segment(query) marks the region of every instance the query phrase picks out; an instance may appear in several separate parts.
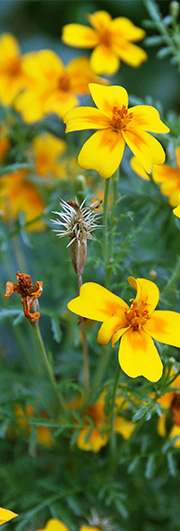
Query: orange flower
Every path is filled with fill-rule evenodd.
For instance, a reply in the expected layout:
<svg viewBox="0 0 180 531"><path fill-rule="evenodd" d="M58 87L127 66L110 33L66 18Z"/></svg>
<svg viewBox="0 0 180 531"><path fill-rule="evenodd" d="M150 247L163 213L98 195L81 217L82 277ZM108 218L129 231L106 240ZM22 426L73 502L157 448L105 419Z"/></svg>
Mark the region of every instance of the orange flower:
<svg viewBox="0 0 180 531"><path fill-rule="evenodd" d="M166 133L170 130L160 119L159 113L154 107L145 105L136 106L128 109L128 95L125 88L118 86L104 87L97 84L90 84L89 86L92 97L98 108L88 107L77 107L69 111L64 118L66 125L66 132L78 131L88 129L100 129L87 140L82 148L78 158L79 165L86 169L96 169L102 177L107 178L111 177L118 167L122 159L126 143L140 162L146 171L150 174L153 164L163 164L165 157L164 151L160 143L153 137L146 132Z"/></svg>
<svg viewBox="0 0 180 531"><path fill-rule="evenodd" d="M0 507L0 525L4 524L5 523L18 516L19 515L11 511Z"/></svg>
<svg viewBox="0 0 180 531"><path fill-rule="evenodd" d="M142 62L147 60L147 56L146 52L132 43L132 41L138 41L145 37L145 32L141 28L137 27L128 19L124 17L119 17L113 20L112 19L110 14L105 11L98 11L87 17L94 29L78 24L69 24L64 26L62 36L63 42L71 46L74 46L82 48L94 48L91 57L91 68L98 74L104 73L108 75L112 75L117 72L121 59L131 66L138 67Z"/></svg>
<svg viewBox="0 0 180 531"><path fill-rule="evenodd" d="M46 526L42 529L37 530L39 531L69 531L69 530L63 522L59 520L55 519L50 519L46 524Z"/></svg>
<svg viewBox="0 0 180 531"><path fill-rule="evenodd" d="M60 58L52 50L42 50L42 51L30 54L24 65L24 70L26 74L31 80L31 85L21 94L17 98L15 104L16 109L22 113L23 117L26 122L32 122L40 119L45 115L49 113L57 113L62 119L66 112L79 103L77 95L89 94L88 83L91 82L108 83L95 76L92 72L88 58L77 58L72 60L65 66Z"/></svg>
<svg viewBox="0 0 180 531"><path fill-rule="evenodd" d="M21 274L17 271L17 278L18 284L8 281L6 284L6 292L4 296L5 300L6 299L13 294L11 293L16 293L21 295L21 301L23 305L24 314L28 318L31 323L35 323L40 317L40 313L38 312L30 313L30 311L35 300L35 299L39 298L42 292L42 288L43 282L38 280L34 286L33 284L30 275L25 274Z"/></svg>
<svg viewBox="0 0 180 531"><path fill-rule="evenodd" d="M34 411L33 407L28 404L23 408L18 404L16 404L15 407L15 415L18 417L17 422L18 426L22 429L26 436L29 436L31 432L31 426L28 421L28 417L30 418L34 415ZM46 426L40 425L38 426L37 427L37 442L42 445L48 448L52 447L53 443L53 439L50 431ZM47 417L46 413L43 411L39 414L42 418L46 419Z"/></svg>
<svg viewBox="0 0 180 531"><path fill-rule="evenodd" d="M160 398L159 397L158 401L161 405L163 409L162 415L158 421L158 432L160 436L165 437L167 434L167 421L169 421L171 425L168 435L170 439L178 438L174 441L173 446L179 448L180 446L180 376L177 376L171 384L171 388L177 388L177 390L168 392ZM170 377L176 376L175 375L174 371L171 371Z"/></svg>

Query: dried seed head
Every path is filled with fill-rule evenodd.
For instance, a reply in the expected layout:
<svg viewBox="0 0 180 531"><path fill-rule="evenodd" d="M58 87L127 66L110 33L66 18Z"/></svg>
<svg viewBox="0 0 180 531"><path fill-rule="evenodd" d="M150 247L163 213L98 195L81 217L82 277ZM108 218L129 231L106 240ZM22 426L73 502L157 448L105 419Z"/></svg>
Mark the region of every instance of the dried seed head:
<svg viewBox="0 0 180 531"><path fill-rule="evenodd" d="M91 515L88 521L90 527L88 529L91 531L91 528L95 528L99 530L100 531L113 531L114 527L112 523L112 521L111 517L109 518L101 518L96 511L97 510L92 509L91 511Z"/></svg>
<svg viewBox="0 0 180 531"><path fill-rule="evenodd" d="M60 238L67 236L71 239L67 247L70 247L72 263L76 273L78 274L82 274L86 259L87 239L93 239L92 232L96 229L101 227L96 222L99 218L101 214L97 213L97 208L102 204L98 201L89 207L84 206L86 199L79 205L76 197L75 200L71 200L67 202L63 200L60 201L60 206L63 211L53 213L58 215L60 219L50 220L54 223L63 227L62 229L53 229Z"/></svg>

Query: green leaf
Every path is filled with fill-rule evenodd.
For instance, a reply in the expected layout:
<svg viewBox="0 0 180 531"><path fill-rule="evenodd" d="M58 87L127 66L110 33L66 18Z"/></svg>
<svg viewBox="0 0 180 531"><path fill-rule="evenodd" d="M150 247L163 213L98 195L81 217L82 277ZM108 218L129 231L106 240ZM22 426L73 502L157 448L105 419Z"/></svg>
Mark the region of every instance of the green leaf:
<svg viewBox="0 0 180 531"><path fill-rule="evenodd" d="M171 49L168 47L164 47L160 49L157 53L157 57L160 59L165 57L171 54Z"/></svg>
<svg viewBox="0 0 180 531"><path fill-rule="evenodd" d="M168 452L170 453L167 453L167 459L169 471L171 476L174 477L177 475L177 471L176 464L175 460L172 454L172 453Z"/></svg>
<svg viewBox="0 0 180 531"><path fill-rule="evenodd" d="M155 46L161 44L163 41L163 37L161 36L155 35L157 36L148 37L145 39L144 44L147 46Z"/></svg>
<svg viewBox="0 0 180 531"><path fill-rule="evenodd" d="M62 338L62 334L59 319L56 317L51 317L51 328L53 333L53 337L56 342L59 343L60 343Z"/></svg>
<svg viewBox="0 0 180 531"><path fill-rule="evenodd" d="M145 476L147 479L151 479L154 473L155 465L155 460L153 455L150 455L148 459L146 465Z"/></svg>

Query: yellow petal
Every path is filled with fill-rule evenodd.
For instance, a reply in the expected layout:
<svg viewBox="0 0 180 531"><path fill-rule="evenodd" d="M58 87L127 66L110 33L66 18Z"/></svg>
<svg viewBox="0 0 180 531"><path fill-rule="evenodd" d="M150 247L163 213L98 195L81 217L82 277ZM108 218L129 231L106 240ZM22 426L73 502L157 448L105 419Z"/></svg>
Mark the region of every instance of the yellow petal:
<svg viewBox="0 0 180 531"><path fill-rule="evenodd" d="M21 113L25 122L30 123L31 123L40 119L43 117L43 107L42 100L39 94L35 91L31 91L29 90L25 91L17 97L15 101L15 109Z"/></svg>
<svg viewBox="0 0 180 531"><path fill-rule="evenodd" d="M2 525L4 523L9 521L14 518L18 516L19 515L11 511L0 507L0 525Z"/></svg>
<svg viewBox="0 0 180 531"><path fill-rule="evenodd" d="M146 131L158 133L167 133L171 130L161 121L159 114L159 113L154 107L146 105L137 105L137 106L130 108L128 111L133 113L133 120L137 127Z"/></svg>
<svg viewBox="0 0 180 531"><path fill-rule="evenodd" d="M92 526L94 527L90 526L81 526L80 529L80 531L99 531L99 528Z"/></svg>
<svg viewBox="0 0 180 531"><path fill-rule="evenodd" d="M45 528L37 530L40 531L69 531L69 530L60 520L54 519L50 519L47 523L45 527Z"/></svg>
<svg viewBox="0 0 180 531"><path fill-rule="evenodd" d="M177 437L179 438L175 441L174 442L173 446L177 448L179 448L180 446L180 426L176 425L174 425L169 435L169 438L172 439L176 437Z"/></svg>
<svg viewBox="0 0 180 531"><path fill-rule="evenodd" d="M104 433L99 430L93 429L89 438L86 440L87 435L88 437L89 428L82 428L77 439L77 446L81 449L87 451L92 451L96 453L97 452L104 446L107 444L108 438L108 434Z"/></svg>
<svg viewBox="0 0 180 531"><path fill-rule="evenodd" d="M131 326L126 326L123 328L121 328L115 332L112 338L112 346L113 348L115 344L120 338L130 327Z"/></svg>
<svg viewBox="0 0 180 531"><path fill-rule="evenodd" d="M118 315L115 315L111 317L102 324L100 329L98 333L97 339L100 344L106 345L110 340L113 335L117 329L118 328L125 326L126 322L127 322L125 317L124 314L124 309L122 309L122 312L118 311Z"/></svg>
<svg viewBox="0 0 180 531"><path fill-rule="evenodd" d="M164 164L160 166L155 166L153 169L153 176L156 181L161 183L168 181L169 184L173 183L172 184L172 186L176 185L177 187L178 183L180 188L180 170L170 166Z"/></svg>
<svg viewBox="0 0 180 531"><path fill-rule="evenodd" d="M134 378L142 375L150 381L155 382L159 380L162 376L163 366L157 350L150 336L143 331L134 331L131 326L123 335L121 339L119 351L119 363L122 369L126 374L132 378Z"/></svg>
<svg viewBox="0 0 180 531"><path fill-rule="evenodd" d="M46 83L50 86L52 91L53 82L57 80L58 75L61 75L64 69L63 63L56 53L50 50L43 50L36 52L32 52L26 55L26 59L23 64L23 68L25 72L29 77L32 81L32 88L38 85L38 89L40 84L46 84Z"/></svg>
<svg viewBox="0 0 180 531"><path fill-rule="evenodd" d="M180 347L180 314L172 311L155 311L152 315L150 320L146 322L144 328L147 332L149 334L156 340L171 346Z"/></svg>
<svg viewBox="0 0 180 531"><path fill-rule="evenodd" d="M79 297L76 298L69 302L68 307L72 312L84 317L94 320L101 321L103 322L113 315L120 312L120 316L123 308L125 309L128 308L127 304L121 299L102 286L95 283L90 282L82 285Z"/></svg>
<svg viewBox="0 0 180 531"><path fill-rule="evenodd" d="M9 60L11 60L18 57L20 53L18 42L12 34L8 33L3 33L0 39L0 71L3 64L7 67L8 66Z"/></svg>
<svg viewBox="0 0 180 531"><path fill-rule="evenodd" d="M111 23L112 18L110 14L107 12L103 10L98 10L100 11L97 11L91 15L88 15L87 17L92 26L98 31L102 32L102 29L108 28L110 23Z"/></svg>
<svg viewBox="0 0 180 531"><path fill-rule="evenodd" d="M164 412L163 411L161 416L158 420L157 429L158 433L161 437L165 437L167 432L166 431L166 413Z"/></svg>
<svg viewBox="0 0 180 531"><path fill-rule="evenodd" d="M180 205L177 206L177 207L173 209L173 213L179 218L180 218Z"/></svg>
<svg viewBox="0 0 180 531"><path fill-rule="evenodd" d="M133 277L128 277L128 281L131 286L137 291L136 299L134 300L138 301L140 300L148 303L148 313L152 313L156 307L159 301L159 290L155 283L151 281L144 279L140 278L136 279Z"/></svg>
<svg viewBox="0 0 180 531"><path fill-rule="evenodd" d="M176 155L177 164L179 169L180 169L180 146L178 146L175 151Z"/></svg>
<svg viewBox="0 0 180 531"><path fill-rule="evenodd" d="M93 169L97 171L104 178L108 178L112 176L115 172L119 166L124 152L125 143L122 136L120 132L118 133L109 128L104 130L98 131L95 133L86 141L81 150L78 158L78 162L81 167L87 169Z"/></svg>
<svg viewBox="0 0 180 531"><path fill-rule="evenodd" d="M60 90L56 91L54 91L50 96L46 98L46 100L43 105L43 114L54 113L56 113L59 117L63 119L63 118L67 112L77 105L78 105L79 101L75 95L69 92L65 92Z"/></svg>
<svg viewBox="0 0 180 531"><path fill-rule="evenodd" d="M123 42L117 43L117 41L113 47L113 51L117 54L119 58L128 64L133 67L137 67L141 65L142 62L147 61L148 57L145 51L139 47L135 45L124 40L121 41Z"/></svg>
<svg viewBox="0 0 180 531"><path fill-rule="evenodd" d="M93 48L98 42L98 38L97 33L94 29L84 26L80 24L68 24L63 27L62 32L62 41L66 44L70 45L71 46L75 46L85 48Z"/></svg>
<svg viewBox="0 0 180 531"><path fill-rule="evenodd" d="M134 25L128 18L122 17L118 17L111 21L111 30L116 38L117 41L119 37L120 38L124 38L125 40L136 41L140 40L144 38L146 34L144 30Z"/></svg>
<svg viewBox="0 0 180 531"><path fill-rule="evenodd" d="M90 64L90 59L86 57L77 57L69 62L66 68L66 72L70 77L70 86L72 91L76 94L89 94L89 83L97 83L107 85L110 83L106 79L98 77L93 71Z"/></svg>
<svg viewBox="0 0 180 531"><path fill-rule="evenodd" d="M95 73L100 74L105 74L110 76L116 73L119 67L120 62L118 56L114 53L113 52L110 47L106 46L103 44L99 44L94 50L92 53L90 61L92 69Z"/></svg>
<svg viewBox="0 0 180 531"><path fill-rule="evenodd" d="M141 177L147 180L151 180L150 179L148 175L139 161L136 157L132 157L130 160L130 165L134 172L140 176Z"/></svg>
<svg viewBox="0 0 180 531"><path fill-rule="evenodd" d="M97 107L111 119L112 119L112 115L113 107L116 106L120 109L123 105L128 106L128 95L126 89L120 86L113 86L107 87L94 83L90 83L89 87L92 97Z"/></svg>
<svg viewBox="0 0 180 531"><path fill-rule="evenodd" d="M64 118L64 122L66 125L66 133L74 131L89 129L104 129L108 127L108 120L106 116L98 109L91 107L76 107L67 113Z"/></svg>
<svg viewBox="0 0 180 531"><path fill-rule="evenodd" d="M131 128L128 130L122 130L122 134L125 141L135 156L139 161L147 173L150 173L154 164L162 164L165 160L165 153L160 143L153 137L149 134L139 129Z"/></svg>
<svg viewBox="0 0 180 531"><path fill-rule="evenodd" d="M136 424L132 422L129 421L123 417L120 416L115 419L115 432L120 434L124 437L123 438L127 440L131 435L135 428Z"/></svg>

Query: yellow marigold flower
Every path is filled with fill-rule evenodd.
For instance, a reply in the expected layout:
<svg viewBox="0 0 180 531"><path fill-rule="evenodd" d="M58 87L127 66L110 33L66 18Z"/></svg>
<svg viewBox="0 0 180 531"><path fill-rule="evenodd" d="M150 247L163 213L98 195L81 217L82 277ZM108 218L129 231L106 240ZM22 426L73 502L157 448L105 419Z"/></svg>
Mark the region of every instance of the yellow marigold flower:
<svg viewBox="0 0 180 531"><path fill-rule="evenodd" d="M172 311L154 311L159 301L159 288L152 282L142 278L129 277L128 281L133 288L137 290L137 294L130 307L120 298L102 286L92 282L86 283L82 286L78 297L69 302L68 307L71 311L81 316L86 318L103 322L98 334L98 342L105 345L112 339L112 347L121 338L119 353L119 363L125 373L129 376L133 378L141 375L153 382L158 381L162 374L163 367L157 350L153 342L152 338L157 341L178 347L180 346L180 314Z"/></svg>
<svg viewBox="0 0 180 531"><path fill-rule="evenodd" d="M69 530L62 521L55 519L50 519L47 523L46 525L47 526L42 529L37 530L39 531L69 531Z"/></svg>
<svg viewBox="0 0 180 531"><path fill-rule="evenodd" d="M32 142L34 152L35 164L35 169L38 175L44 177L57 177L62 176L62 165L59 159L60 155L64 154L67 150L67 143L61 139L54 137L51 133L46 133L43 135L35 137Z"/></svg>
<svg viewBox="0 0 180 531"><path fill-rule="evenodd" d="M33 183L29 182L27 178L29 172L25 170L19 170L19 171L10 173L1 178L0 202L0 206L3 212L3 216L5 221L12 219L17 217L20 212L24 211L26 215L26 222L29 222L42 214L45 207L45 205L37 189ZM38 231L44 229L44 224L40 219L31 224L28 230L33 231Z"/></svg>
<svg viewBox="0 0 180 531"><path fill-rule="evenodd" d="M160 189L163 194L169 197L169 202L171 206L176 206L180 201L180 146L175 149L177 168L164 164L160 166L155 164L153 167L153 177L155 181L161 184ZM149 177L143 167L137 159L136 157L132 157L130 164L133 170L140 176L145 179L149 180Z"/></svg>
<svg viewBox="0 0 180 531"><path fill-rule="evenodd" d="M78 160L80 166L86 169L96 169L102 177L107 178L111 177L118 167L121 161L126 143L140 162L145 170L150 174L153 164L162 164L165 160L165 154L161 145L153 136L149 135L146 131L158 133L166 133L170 130L160 119L159 113L154 107L145 105L136 106L128 109L128 95L125 88L118 86L104 87L97 84L90 84L89 86L92 97L98 108L88 107L77 107L69 111L64 118L66 125L66 133L86 129L99 129L85 143L81 150Z"/></svg>
<svg viewBox="0 0 180 531"><path fill-rule="evenodd" d="M0 507L0 525L4 524L5 523L18 516L19 515L11 511Z"/></svg>
<svg viewBox="0 0 180 531"><path fill-rule="evenodd" d="M145 32L141 28L137 27L128 19L124 17L119 17L113 20L110 14L105 11L98 11L91 15L88 15L88 19L93 28L91 28L78 24L69 24L64 26L62 36L63 42L71 46L74 46L82 48L94 48L90 59L92 69L98 74L104 73L108 75L112 75L117 72L120 64L120 59L131 66L136 67L140 66L142 62L147 60L147 55L145 51L131 43L145 38Z"/></svg>
<svg viewBox="0 0 180 531"><path fill-rule="evenodd" d="M17 41L15 37L8 33L4 33L0 39L0 100L2 104L7 105L11 105L14 101L15 98L21 89L27 85L27 78L23 69L24 63L28 54L21 56L19 46Z"/></svg>
<svg viewBox="0 0 180 531"><path fill-rule="evenodd" d="M15 104L16 109L22 113L23 117L26 122L32 122L40 119L48 113L57 113L62 119L66 112L79 103L78 95L89 94L88 86L89 82L97 82L108 83L95 76L92 72L88 58L82 57L73 59L65 66L60 58L52 50L41 50L43 51L31 53L24 64L24 71L31 81L25 91L17 97Z"/></svg>
<svg viewBox="0 0 180 531"><path fill-rule="evenodd" d="M162 405L163 411L161 416L158 421L158 432L160 436L164 437L168 434L169 439L174 439L175 437L179 437L178 439L174 441L173 446L178 448L180 447L180 376L177 376L172 383L170 387L179 388L175 391L169 392L164 395L157 400ZM166 423L168 418L168 425L171 419L171 425L170 430L168 433ZM171 371L172 378L175 374L174 371Z"/></svg>
<svg viewBox="0 0 180 531"><path fill-rule="evenodd" d="M105 407L106 389L100 395L96 402L92 405L87 408L83 413L85 423L88 427L81 428L76 442L78 447L82 450L88 451L99 452L102 447L106 445L109 439L110 422L110 418L105 414ZM120 415L119 411L124 411L128 409L128 404L123 398L118 396L115 401L116 415L114 426L115 432L121 435L124 439L128 439L132 433L135 427L135 423L128 421L124 416ZM76 400L69 405L69 409L75 409L81 405L81 400ZM91 426L90 422L85 417L89 417L94 421L95 426L90 433Z"/></svg>

